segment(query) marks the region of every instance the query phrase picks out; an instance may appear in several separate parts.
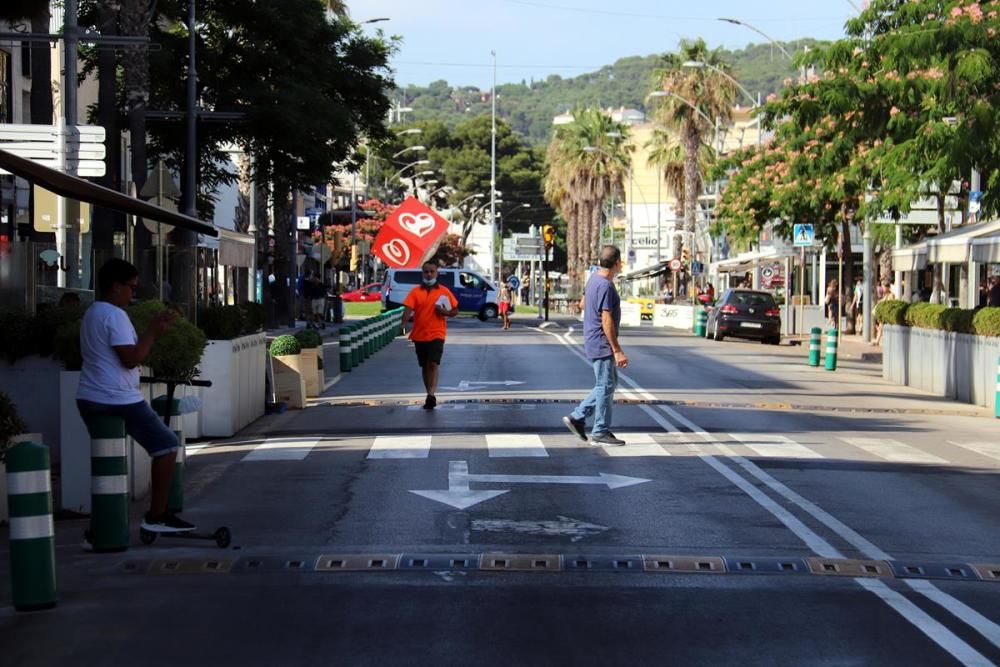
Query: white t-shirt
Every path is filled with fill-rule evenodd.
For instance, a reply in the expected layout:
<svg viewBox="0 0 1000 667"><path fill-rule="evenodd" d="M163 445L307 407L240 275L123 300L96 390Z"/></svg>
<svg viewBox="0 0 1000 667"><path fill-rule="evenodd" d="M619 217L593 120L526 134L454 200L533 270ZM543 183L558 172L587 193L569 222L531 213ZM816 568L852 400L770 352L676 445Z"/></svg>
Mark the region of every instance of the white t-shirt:
<svg viewBox="0 0 1000 667"><path fill-rule="evenodd" d="M113 347L138 344L137 332L124 310L108 302L96 300L86 311L81 324L80 340L83 363L77 398L103 404L120 405L132 404L144 400L139 388L139 368L128 369L122 363Z"/></svg>

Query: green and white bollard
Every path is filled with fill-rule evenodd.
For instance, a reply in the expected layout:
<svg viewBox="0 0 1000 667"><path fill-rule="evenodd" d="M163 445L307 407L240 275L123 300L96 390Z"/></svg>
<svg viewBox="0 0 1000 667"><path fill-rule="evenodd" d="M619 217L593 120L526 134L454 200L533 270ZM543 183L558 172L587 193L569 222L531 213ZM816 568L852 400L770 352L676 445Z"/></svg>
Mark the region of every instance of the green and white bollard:
<svg viewBox="0 0 1000 667"><path fill-rule="evenodd" d="M829 371L835 371L837 366L838 333L837 329L831 329L827 331L825 362L825 369Z"/></svg>
<svg viewBox="0 0 1000 667"><path fill-rule="evenodd" d="M49 450L43 445L31 442L22 442L12 446L6 453L8 497L10 514L9 535L10 562L12 589L11 594L14 607L19 611L31 611L55 607L57 600L51 485Z"/></svg>
<svg viewBox="0 0 1000 667"><path fill-rule="evenodd" d="M694 330L694 335L700 337L705 337L706 334L708 314L706 309L700 309L697 314L695 327Z"/></svg>
<svg viewBox="0 0 1000 667"><path fill-rule="evenodd" d="M361 324L359 323L352 324L351 335L352 363L352 367L357 367L361 362Z"/></svg>
<svg viewBox="0 0 1000 667"><path fill-rule="evenodd" d="M167 505L169 511L177 513L183 511L184 501L184 487L185 443L182 426L182 420L179 410L179 399L171 399L170 426L177 438L178 446L177 455ZM167 396L161 396L151 400L151 405L155 412L162 418L166 416Z"/></svg>
<svg viewBox="0 0 1000 667"><path fill-rule="evenodd" d="M813 327L810 332L809 351L809 365L812 367L818 367L820 364L820 358L822 331L820 327Z"/></svg>
<svg viewBox="0 0 1000 667"><path fill-rule="evenodd" d="M350 325L341 325L339 336L339 346L340 372L351 372L351 360Z"/></svg>
<svg viewBox="0 0 1000 667"><path fill-rule="evenodd" d="M114 552L127 550L129 543L129 506L126 439L125 425L123 419L112 417L96 417L87 419L86 423L91 439L91 478L92 496L91 519L88 538L94 552Z"/></svg>

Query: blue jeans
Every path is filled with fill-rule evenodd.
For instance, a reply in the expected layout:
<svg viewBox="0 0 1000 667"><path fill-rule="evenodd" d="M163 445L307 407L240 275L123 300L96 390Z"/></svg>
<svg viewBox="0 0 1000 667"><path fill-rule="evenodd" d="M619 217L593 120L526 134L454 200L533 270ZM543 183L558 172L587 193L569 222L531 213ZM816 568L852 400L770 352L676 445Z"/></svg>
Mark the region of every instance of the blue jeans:
<svg viewBox="0 0 1000 667"><path fill-rule="evenodd" d="M104 404L78 399L77 404L81 416L85 421L92 417L115 417L124 420L126 433L137 442L154 458L168 454L179 449L177 436L145 401L122 405Z"/></svg>
<svg viewBox="0 0 1000 667"><path fill-rule="evenodd" d="M614 393L617 385L617 367L613 355L592 360L595 377L595 386L591 392L570 415L575 420L585 420L593 413L594 421L591 432L594 437L602 436L610 432L610 425L612 417Z"/></svg>

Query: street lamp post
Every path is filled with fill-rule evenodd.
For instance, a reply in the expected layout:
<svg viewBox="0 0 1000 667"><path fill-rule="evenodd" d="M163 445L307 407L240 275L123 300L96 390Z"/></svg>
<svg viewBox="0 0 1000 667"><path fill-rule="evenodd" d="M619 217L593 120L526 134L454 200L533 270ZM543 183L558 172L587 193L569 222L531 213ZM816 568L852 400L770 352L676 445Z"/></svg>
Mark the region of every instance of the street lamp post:
<svg viewBox="0 0 1000 667"><path fill-rule="evenodd" d="M745 27L759 34L769 41L773 46L777 46L780 51L789 59L793 59L791 55L781 44L771 37L757 28L739 19L728 17L721 17L717 20L724 22Z"/></svg>

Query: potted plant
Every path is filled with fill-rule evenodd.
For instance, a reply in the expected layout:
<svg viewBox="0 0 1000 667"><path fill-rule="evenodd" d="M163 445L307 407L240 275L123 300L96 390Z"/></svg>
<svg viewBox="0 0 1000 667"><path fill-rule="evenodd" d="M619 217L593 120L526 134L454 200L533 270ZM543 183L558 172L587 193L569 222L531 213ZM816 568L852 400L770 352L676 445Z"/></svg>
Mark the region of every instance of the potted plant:
<svg viewBox="0 0 1000 667"><path fill-rule="evenodd" d="M306 396L315 397L322 393L325 382L321 359L322 339L321 335L314 329L305 329L294 334L300 345L302 358L302 366L306 389Z"/></svg>
<svg viewBox="0 0 1000 667"><path fill-rule="evenodd" d="M27 438L23 435L27 429L14 404L7 394L0 392L0 521L6 521L9 517L7 501L6 466L5 467L6 452L14 443ZM39 440L41 438L30 438Z"/></svg>
<svg viewBox="0 0 1000 667"><path fill-rule="evenodd" d="M266 354L266 337L263 332L264 308L260 304L247 303L237 306L214 306L199 310L198 323L209 339L201 362L201 379L212 381L212 386L199 390L204 405L211 405L211 409L201 411L198 426L198 435L217 437L230 437L256 419L264 414L266 398L265 382Z"/></svg>
<svg viewBox="0 0 1000 667"><path fill-rule="evenodd" d="M269 350L273 364L273 385L275 400L281 402L286 402L290 408L301 408L305 407L306 392L300 343L293 335L283 335L275 338L271 343Z"/></svg>

